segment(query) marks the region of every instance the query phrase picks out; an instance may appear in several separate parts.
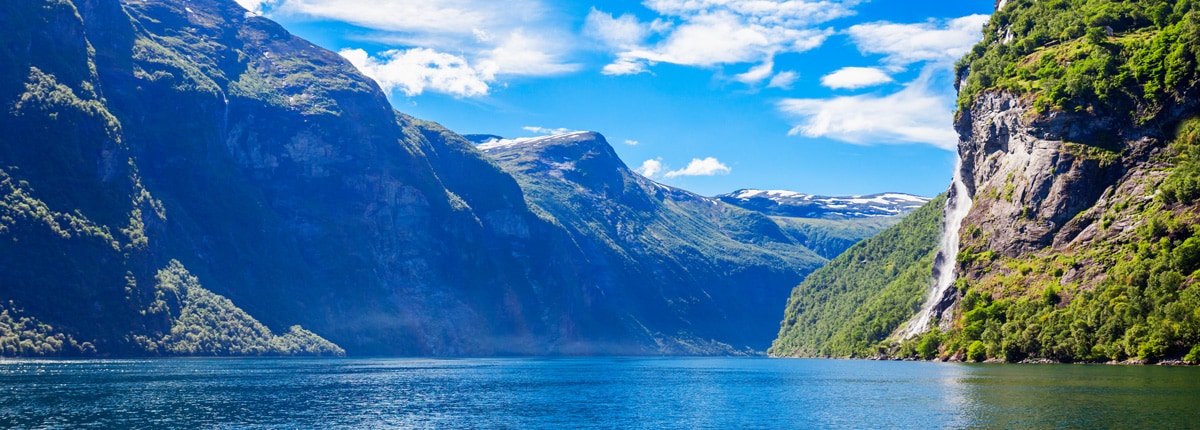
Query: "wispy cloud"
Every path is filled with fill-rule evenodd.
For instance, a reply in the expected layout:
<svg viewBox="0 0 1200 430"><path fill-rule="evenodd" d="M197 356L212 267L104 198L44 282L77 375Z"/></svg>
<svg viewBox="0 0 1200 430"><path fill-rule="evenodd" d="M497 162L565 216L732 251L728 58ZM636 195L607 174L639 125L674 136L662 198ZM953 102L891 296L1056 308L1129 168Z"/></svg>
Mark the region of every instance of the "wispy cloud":
<svg viewBox="0 0 1200 430"><path fill-rule="evenodd" d="M772 77L768 85L769 88L791 89L792 86L799 77L798 73L791 71L784 71L786 72L781 72Z"/></svg>
<svg viewBox="0 0 1200 430"><path fill-rule="evenodd" d="M894 81L889 75L880 69L871 67L845 67L821 78L821 84L829 88L836 89L855 89L879 85Z"/></svg>
<svg viewBox="0 0 1200 430"><path fill-rule="evenodd" d="M370 0L237 0L245 7L272 15L290 16L301 19L331 20L349 23L367 30L359 39L373 43L395 46L375 53L353 47L341 51L346 56L385 87L411 96L430 91L446 93L461 97L486 96L496 82L507 77L552 76L578 71L582 66L567 60L574 48L574 33L550 16L543 0L512 0L501 2L486 0L393 0L385 2Z"/></svg>
<svg viewBox="0 0 1200 430"><path fill-rule="evenodd" d="M627 145L632 146L636 146L640 144L640 142L636 140L626 140L623 142Z"/></svg>
<svg viewBox="0 0 1200 430"><path fill-rule="evenodd" d="M340 21L371 29L414 34L456 34L473 40L476 30L493 33L539 21L547 9L539 0L509 0L502 2L483 0L391 0L387 1L367 0L269 0L271 14L293 14Z"/></svg>
<svg viewBox="0 0 1200 430"><path fill-rule="evenodd" d="M570 133L576 131L566 128L549 128L537 126L526 126L521 129L537 134L544 135L554 135Z"/></svg>
<svg viewBox="0 0 1200 430"><path fill-rule="evenodd" d="M650 26L641 24L634 15L627 14L617 17L601 11L593 7L586 18L584 30L584 34L597 40L612 48L623 49L639 46L652 32Z"/></svg>
<svg viewBox="0 0 1200 430"><path fill-rule="evenodd" d="M685 168L668 172L663 175L667 178L672 178L682 176L705 176L726 175L731 172L731 168L712 157L708 157L703 159L693 159Z"/></svg>
<svg viewBox="0 0 1200 430"><path fill-rule="evenodd" d="M919 65L921 72L913 81L904 84L902 89L889 94L871 94L820 99L785 99L776 104L780 111L796 118L799 122L790 130L789 135L828 138L859 145L886 144L925 144L952 151L957 149L957 136L951 125L955 96L952 84L952 64L982 37L981 29L988 19L986 15L972 15L948 20L934 20L913 24L882 22L861 24L850 27L846 32L864 55L882 55L879 68L846 67L823 77L821 83L828 88L855 89L890 83L893 79L887 72L898 73L913 65Z"/></svg>
<svg viewBox="0 0 1200 430"><path fill-rule="evenodd" d="M989 20L989 15L971 15L964 17L941 21L934 20L913 24L899 24L887 22L881 22L861 24L850 27L847 32L853 41L864 54L881 54L885 56L884 64L900 67L920 62L952 63L967 53L974 44L980 40L982 27Z"/></svg>
<svg viewBox="0 0 1200 430"><path fill-rule="evenodd" d="M419 95L428 90L464 97L486 95L489 90L489 82L494 81L494 72L473 67L462 57L423 48L386 51L373 58L363 50L359 49L344 50L339 53L366 75L372 78L387 92L400 91L409 96Z"/></svg>
<svg viewBox="0 0 1200 430"><path fill-rule="evenodd" d="M687 66L712 67L739 64L754 64L748 71L734 76L734 80L753 85L767 81L774 87L785 88L795 81L795 72L774 72L773 65L775 56L782 53L799 53L819 47L834 31L818 25L834 19L851 15L859 0L796 0L774 1L690 0L647 0L642 3L660 16L652 22L641 22L629 14L617 18L594 8L589 16L586 34L604 42L613 50L614 60L604 68L603 73L613 75L645 73L660 62Z"/></svg>
<svg viewBox="0 0 1200 430"><path fill-rule="evenodd" d="M936 71L930 68L925 70L920 78L908 84L900 91L887 95L865 95L838 97L827 99L789 99L778 102L781 112L800 118L800 124L794 127L789 134L810 137L826 137L850 143L863 145L880 144L926 144L953 151L957 144L957 136L951 127L952 109L954 102L953 94L934 84Z"/></svg>
<svg viewBox="0 0 1200 430"><path fill-rule="evenodd" d="M767 61L750 69L749 71L735 76L734 80L750 85L757 84L772 77L774 73L774 65L772 61Z"/></svg>

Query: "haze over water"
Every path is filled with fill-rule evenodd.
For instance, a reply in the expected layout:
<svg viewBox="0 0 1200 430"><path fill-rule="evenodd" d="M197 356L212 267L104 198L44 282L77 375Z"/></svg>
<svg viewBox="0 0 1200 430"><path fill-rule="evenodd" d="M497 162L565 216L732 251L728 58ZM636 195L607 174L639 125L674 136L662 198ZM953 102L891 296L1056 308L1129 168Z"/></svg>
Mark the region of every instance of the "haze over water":
<svg viewBox="0 0 1200 430"><path fill-rule="evenodd" d="M644 428L959 428L970 427L1187 428L1200 421L1200 369L1157 367L945 364L941 363L723 358L591 358L525 359L187 359L96 361L0 361L0 428L558 428L567 427Z"/></svg>

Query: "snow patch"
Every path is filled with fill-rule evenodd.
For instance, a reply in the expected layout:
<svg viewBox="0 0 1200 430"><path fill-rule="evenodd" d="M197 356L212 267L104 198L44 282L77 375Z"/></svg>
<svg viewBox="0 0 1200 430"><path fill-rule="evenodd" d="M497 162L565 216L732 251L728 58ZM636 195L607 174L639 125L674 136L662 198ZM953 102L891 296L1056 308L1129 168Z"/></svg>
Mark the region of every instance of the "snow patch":
<svg viewBox="0 0 1200 430"><path fill-rule="evenodd" d="M478 145L477 148L484 152L496 149L540 143L553 143L567 140L589 134L591 132L583 131L573 132L547 136L516 138L512 139L493 139Z"/></svg>

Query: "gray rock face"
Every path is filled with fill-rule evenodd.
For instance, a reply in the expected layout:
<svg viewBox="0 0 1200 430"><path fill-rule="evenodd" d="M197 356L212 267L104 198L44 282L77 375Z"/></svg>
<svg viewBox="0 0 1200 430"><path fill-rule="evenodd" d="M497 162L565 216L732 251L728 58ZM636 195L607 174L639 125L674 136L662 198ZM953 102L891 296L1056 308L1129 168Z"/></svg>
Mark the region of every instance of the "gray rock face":
<svg viewBox="0 0 1200 430"><path fill-rule="evenodd" d="M1122 176L1120 137L1113 134L1113 120L1078 114L1071 115L1060 113L1044 116L1034 115L1026 101L1005 93L984 93L970 110L963 113L956 124L960 137L963 178L975 204L962 225L968 235L962 237L978 247L976 251L991 250L1007 256L1015 256L1050 245L1056 241L1069 241L1076 230L1063 228L1081 212L1093 206L1103 193Z"/></svg>

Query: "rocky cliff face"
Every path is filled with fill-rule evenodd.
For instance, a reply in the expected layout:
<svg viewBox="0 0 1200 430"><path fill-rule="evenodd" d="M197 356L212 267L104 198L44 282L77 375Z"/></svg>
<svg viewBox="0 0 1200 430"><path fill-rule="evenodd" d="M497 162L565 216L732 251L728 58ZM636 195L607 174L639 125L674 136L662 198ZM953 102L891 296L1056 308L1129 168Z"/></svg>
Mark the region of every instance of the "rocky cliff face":
<svg viewBox="0 0 1200 430"><path fill-rule="evenodd" d="M1042 115L1035 112L1030 99L1003 92L991 92L980 95L969 111L963 111L955 125L960 135L960 155L962 159L962 174L974 204L963 225L970 233L964 244L975 252L992 251L1005 256L1014 257L1051 246L1061 250L1077 239L1081 233L1097 220L1094 214L1084 213L1099 203L1102 196L1146 160L1152 151L1162 147L1162 130L1152 127L1144 129L1119 127L1120 120L1109 117L1058 112Z"/></svg>
<svg viewBox="0 0 1200 430"><path fill-rule="evenodd" d="M1200 360L1197 348L1200 315L1192 312L1199 294L1193 283L1198 261L1191 254L1198 223L1192 164L1196 110L1195 64L1177 61L1179 53L1196 52L1195 4L1154 2L1133 7L1100 0L1075 1L1065 15L1047 3L997 2L998 11L985 31L985 39L959 66L967 76L961 83L960 109L955 126L960 135L961 176L974 203L961 225L956 287L938 305L941 330L948 336L930 335L923 341L942 342L940 356L959 359L1099 361L1132 359L1141 362L1167 359ZM1173 45L1174 55L1160 49L1164 43Z"/></svg>
<svg viewBox="0 0 1200 430"><path fill-rule="evenodd" d="M887 312L866 313L876 330L851 333L851 341L816 337L800 329L781 333L774 354L881 355L955 360L1185 362L1200 363L1200 215L1200 112L1197 105L1200 76L1200 2L1155 0L1133 3L1104 0L1064 0L1060 1L997 1L997 10L984 30L984 39L958 65L959 111L956 118L961 166L948 197L969 196L972 201L957 230L941 232L946 242L934 262L948 262L955 279L939 279L926 308L905 307L893 299ZM790 305L784 326L809 321L824 325L837 318L835 310ZM910 318L907 325L897 325L894 311L907 314L921 309L936 325ZM830 300L849 300L862 291L849 287ZM849 268L821 275L837 279L849 276ZM880 264L864 260L862 269L878 269ZM867 300L885 300L886 294L869 293ZM794 293L794 303L807 304Z"/></svg>

